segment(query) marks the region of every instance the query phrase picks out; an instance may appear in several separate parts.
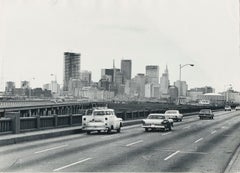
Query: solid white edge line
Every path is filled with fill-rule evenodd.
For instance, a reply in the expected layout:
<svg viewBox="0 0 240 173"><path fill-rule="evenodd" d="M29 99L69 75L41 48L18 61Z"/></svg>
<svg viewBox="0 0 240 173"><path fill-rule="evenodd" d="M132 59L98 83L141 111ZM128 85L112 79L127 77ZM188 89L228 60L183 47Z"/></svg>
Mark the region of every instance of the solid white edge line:
<svg viewBox="0 0 240 173"><path fill-rule="evenodd" d="M53 170L54 172L59 171L61 170L75 165L89 160L93 158L87 158L82 160L81 160L70 164L59 168Z"/></svg>
<svg viewBox="0 0 240 173"><path fill-rule="evenodd" d="M175 155L180 152L179 150L175 152L164 159L165 161L169 159Z"/></svg>
<svg viewBox="0 0 240 173"><path fill-rule="evenodd" d="M134 142L126 145L127 147L135 144L143 142L143 140L139 140L139 141Z"/></svg>
<svg viewBox="0 0 240 173"><path fill-rule="evenodd" d="M204 139L202 138L201 138L197 140L193 143L198 143L200 141Z"/></svg>
<svg viewBox="0 0 240 173"><path fill-rule="evenodd" d="M43 150L35 152L33 153L37 154L42 153L48 151L57 149L62 148L67 146L69 145L62 145L60 146L55 147L51 148L50 148Z"/></svg>

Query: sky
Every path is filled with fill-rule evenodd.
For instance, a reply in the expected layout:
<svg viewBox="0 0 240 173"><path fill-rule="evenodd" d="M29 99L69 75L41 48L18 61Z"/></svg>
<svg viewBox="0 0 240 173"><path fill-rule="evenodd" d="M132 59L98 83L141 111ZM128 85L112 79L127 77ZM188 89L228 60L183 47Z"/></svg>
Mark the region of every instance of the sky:
<svg viewBox="0 0 240 173"><path fill-rule="evenodd" d="M219 92L225 90L231 84L235 90L240 91L239 16L239 0L233 0L9 0L0 0L0 90L4 90L6 81L15 81L18 88L21 80L27 80L31 81L31 87L41 87L55 78L49 74L54 74L61 85L63 84L63 53L67 51L81 53L81 70L87 70L92 71L93 81L99 81L102 68L112 68L114 58L116 67L120 68L120 59L132 59L132 78L138 73L145 73L145 65L160 65L160 77L168 65L170 84L179 79L179 65L193 63L194 67L187 66L182 69L182 79L187 81L189 88L207 86L212 86Z"/></svg>

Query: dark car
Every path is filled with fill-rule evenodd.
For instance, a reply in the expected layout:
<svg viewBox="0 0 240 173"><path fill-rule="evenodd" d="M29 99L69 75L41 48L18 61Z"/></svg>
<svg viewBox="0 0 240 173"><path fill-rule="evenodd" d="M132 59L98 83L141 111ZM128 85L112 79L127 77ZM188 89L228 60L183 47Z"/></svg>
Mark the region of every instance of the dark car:
<svg viewBox="0 0 240 173"><path fill-rule="evenodd" d="M200 109L199 116L200 119L205 119L205 118L209 119L213 119L214 115L215 114L213 114L211 109L202 109L201 111Z"/></svg>

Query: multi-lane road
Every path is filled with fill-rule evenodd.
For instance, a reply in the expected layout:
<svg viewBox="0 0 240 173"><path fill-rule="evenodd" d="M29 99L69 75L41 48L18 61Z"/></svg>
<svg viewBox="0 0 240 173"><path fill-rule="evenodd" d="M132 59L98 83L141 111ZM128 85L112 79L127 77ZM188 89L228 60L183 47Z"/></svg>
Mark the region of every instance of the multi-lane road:
<svg viewBox="0 0 240 173"><path fill-rule="evenodd" d="M53 172L100 172L189 172L224 172L224 171L237 147L240 143L240 112L232 111L230 112L219 112L215 113L214 120L199 120L198 116L184 117L183 122L175 122L172 132L145 132L141 125L128 126L123 128L121 133L103 134L79 134L55 138L0 147L0 172L10 172L14 171L21 172Z"/></svg>

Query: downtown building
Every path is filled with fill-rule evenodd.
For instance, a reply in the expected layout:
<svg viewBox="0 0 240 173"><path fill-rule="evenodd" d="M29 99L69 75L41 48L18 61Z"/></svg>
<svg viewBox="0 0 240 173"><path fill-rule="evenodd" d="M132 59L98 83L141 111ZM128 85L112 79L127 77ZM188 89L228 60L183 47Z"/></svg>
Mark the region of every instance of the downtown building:
<svg viewBox="0 0 240 173"><path fill-rule="evenodd" d="M63 91L68 91L69 89L69 85L70 79L80 79L80 58L81 54L80 53L64 52L64 76L63 87Z"/></svg>
<svg viewBox="0 0 240 173"><path fill-rule="evenodd" d="M146 83L159 84L159 66L155 65L147 65L146 68Z"/></svg>
<svg viewBox="0 0 240 173"><path fill-rule="evenodd" d="M125 84L127 80L131 80L132 72L132 61L130 60L124 59L122 60L121 61L121 71L123 75L123 83Z"/></svg>
<svg viewBox="0 0 240 173"><path fill-rule="evenodd" d="M170 84L169 77L168 68L166 65L166 68L160 79L160 96L161 98L165 98L169 97L169 88Z"/></svg>

